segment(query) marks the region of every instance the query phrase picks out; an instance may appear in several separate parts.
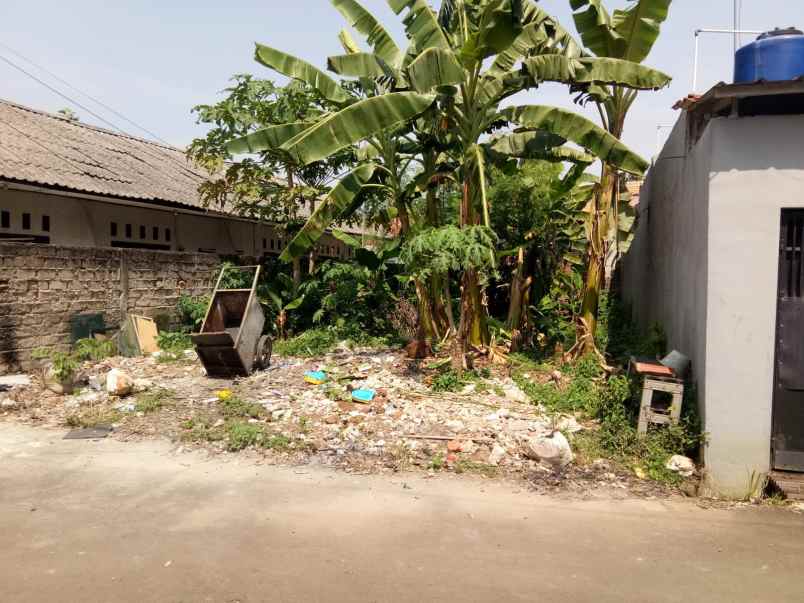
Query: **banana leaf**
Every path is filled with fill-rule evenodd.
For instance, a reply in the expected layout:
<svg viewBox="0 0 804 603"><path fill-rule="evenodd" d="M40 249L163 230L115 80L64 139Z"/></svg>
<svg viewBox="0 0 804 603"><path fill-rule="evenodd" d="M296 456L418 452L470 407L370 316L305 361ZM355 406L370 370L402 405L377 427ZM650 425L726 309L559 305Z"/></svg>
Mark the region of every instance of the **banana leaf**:
<svg viewBox="0 0 804 603"><path fill-rule="evenodd" d="M496 139L491 146L495 152L511 157L523 159L540 159L550 161L570 161L588 165L594 161L594 157L580 150L570 147L565 147L566 139L546 131L539 130L513 133Z"/></svg>
<svg viewBox="0 0 804 603"><path fill-rule="evenodd" d="M332 5L342 14L351 27L366 37L366 42L373 49L374 53L390 65L396 68L400 66L402 52L389 34L373 15L355 0L331 0Z"/></svg>
<svg viewBox="0 0 804 603"><path fill-rule="evenodd" d="M464 70L451 51L438 48L429 48L420 54L407 68L408 80L415 90L419 92L427 92L437 87L458 84L464 80Z"/></svg>
<svg viewBox="0 0 804 603"><path fill-rule="evenodd" d="M363 164L344 176L321 203L302 228L288 244L280 256L281 260L287 262L299 257L314 247L327 228L335 221L343 217L344 210L349 206L354 198L373 175L376 168L376 164Z"/></svg>
<svg viewBox="0 0 804 603"><path fill-rule="evenodd" d="M340 41L345 53L349 54L353 54L361 52L360 48L354 39L351 35L348 30L342 29L339 33L338 37Z"/></svg>
<svg viewBox="0 0 804 603"><path fill-rule="evenodd" d="M553 81L571 84L610 84L638 90L657 90L670 84L671 77L657 70L630 61L608 58L587 58L573 59L558 55L547 54L531 57L523 60L523 67L535 81Z"/></svg>
<svg viewBox="0 0 804 603"><path fill-rule="evenodd" d="M343 76L359 78L374 78L392 75L388 67L383 65L381 60L375 55L370 53L357 52L349 54L332 56L328 57L328 69L333 72Z"/></svg>
<svg viewBox="0 0 804 603"><path fill-rule="evenodd" d="M637 175L643 174L649 164L615 137L589 120L573 112L558 107L530 105L529 106L509 107L500 112L504 118L525 128L545 130L562 137L586 149L594 156L624 171Z"/></svg>
<svg viewBox="0 0 804 603"><path fill-rule="evenodd" d="M668 17L671 0L639 0L636 4L625 10L618 9L614 11L612 22L614 29L624 40L624 50L620 56L615 57L639 63L646 59L650 53L660 33L660 26Z"/></svg>
<svg viewBox="0 0 804 603"><path fill-rule="evenodd" d="M406 32L420 52L433 47L449 50L450 44L441 28L436 15L431 8L426 0L388 0L389 7L398 15L407 8L408 12L403 20Z"/></svg>
<svg viewBox="0 0 804 603"><path fill-rule="evenodd" d="M574 10L573 17L576 28L580 35L584 45L599 57L613 57L618 58L622 56L625 45L625 39L614 29L611 16L602 4L602 0L570 0L570 6Z"/></svg>
<svg viewBox="0 0 804 603"><path fill-rule="evenodd" d="M255 59L260 63L288 77L303 81L317 90L327 99L336 103L347 103L351 98L341 86L322 71L303 60L270 47L256 44Z"/></svg>
<svg viewBox="0 0 804 603"><path fill-rule="evenodd" d="M286 151L300 164L305 165L325 158L333 153L367 138L383 130L390 129L415 117L429 107L435 99L435 95L424 95L412 92L396 92L362 100L322 119L281 146L282 150Z"/></svg>
<svg viewBox="0 0 804 603"><path fill-rule="evenodd" d="M267 150L277 149L284 143L305 130L311 126L312 122L292 122L289 123L265 128L243 137L233 140L226 144L227 152L233 155L244 153L255 153Z"/></svg>

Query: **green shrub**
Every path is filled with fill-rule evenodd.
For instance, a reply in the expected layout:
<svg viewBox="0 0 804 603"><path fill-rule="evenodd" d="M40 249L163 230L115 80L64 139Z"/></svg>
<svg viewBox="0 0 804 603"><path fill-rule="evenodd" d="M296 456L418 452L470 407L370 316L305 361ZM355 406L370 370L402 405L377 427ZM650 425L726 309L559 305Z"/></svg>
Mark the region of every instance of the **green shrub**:
<svg viewBox="0 0 804 603"><path fill-rule="evenodd" d="M118 352L116 344L113 340L99 340L92 338L85 338L76 341L73 352L77 361L98 361L108 357L116 356Z"/></svg>
<svg viewBox="0 0 804 603"><path fill-rule="evenodd" d="M155 389L138 395L135 404L135 411L142 412L146 414L154 412L162 408L173 400L174 392L168 389L162 388Z"/></svg>
<svg viewBox="0 0 804 603"><path fill-rule="evenodd" d="M240 421L233 421L226 425L226 433L227 437L226 448L230 451L239 451L252 446L261 445L265 437L262 425L247 423Z"/></svg>
<svg viewBox="0 0 804 603"><path fill-rule="evenodd" d="M178 302L177 307L179 317L182 327L187 330L198 331L202 325L210 300L209 296L190 297L192 296L181 295Z"/></svg>
<svg viewBox="0 0 804 603"><path fill-rule="evenodd" d="M37 348L30 353L32 358L38 360L49 360L52 367L53 376L60 382L68 382L72 379L80 364L74 354L48 348Z"/></svg>
<svg viewBox="0 0 804 603"><path fill-rule="evenodd" d="M231 396L222 398L219 396L218 402L220 410L224 417L229 418L259 418L265 415L266 412L264 407L258 404L247 402L235 396Z"/></svg>
<svg viewBox="0 0 804 603"><path fill-rule="evenodd" d="M463 388L464 382L458 373L452 369L448 369L439 373L433 380L431 384L431 390L438 392L455 392Z"/></svg>

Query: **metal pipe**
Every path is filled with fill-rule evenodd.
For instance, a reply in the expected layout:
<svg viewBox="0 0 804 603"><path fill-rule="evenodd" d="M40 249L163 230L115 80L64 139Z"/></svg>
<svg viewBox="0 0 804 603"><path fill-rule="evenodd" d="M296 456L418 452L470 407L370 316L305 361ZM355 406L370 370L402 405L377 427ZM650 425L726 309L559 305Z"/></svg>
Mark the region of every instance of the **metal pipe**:
<svg viewBox="0 0 804 603"><path fill-rule="evenodd" d="M701 33L722 34L736 35L737 34L759 34L764 33L763 31L753 30L729 29L703 28L699 28L694 31L694 40L695 44L694 55L694 61L692 87L692 92L693 94L697 93L699 58L699 42Z"/></svg>

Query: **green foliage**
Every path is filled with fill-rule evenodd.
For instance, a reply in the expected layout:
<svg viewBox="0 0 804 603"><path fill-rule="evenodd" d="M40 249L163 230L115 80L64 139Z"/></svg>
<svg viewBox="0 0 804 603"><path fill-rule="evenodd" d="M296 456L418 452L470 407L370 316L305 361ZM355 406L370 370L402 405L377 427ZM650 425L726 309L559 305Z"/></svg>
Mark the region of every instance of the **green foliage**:
<svg viewBox="0 0 804 603"><path fill-rule="evenodd" d="M60 382L66 382L71 381L80 364L74 354L57 350L46 348L37 348L31 352L31 358L39 360L48 360L51 364L54 377Z"/></svg>
<svg viewBox="0 0 804 603"><path fill-rule="evenodd" d="M77 361L98 361L108 357L112 357L118 354L117 346L113 340L97 340L93 338L87 338L76 341L74 348L73 353Z"/></svg>
<svg viewBox="0 0 804 603"><path fill-rule="evenodd" d="M153 390L139 394L136 399L135 406L135 411L147 414L157 411L173 401L175 393L171 390L164 388L157 388Z"/></svg>
<svg viewBox="0 0 804 603"><path fill-rule="evenodd" d="M386 348L397 342L394 336L375 336L365 332L358 325L347 323L339 327L335 326L312 328L306 330L294 337L285 340L275 341L273 349L274 353L280 356L313 357L323 355L332 351L339 343L344 342L350 347Z"/></svg>
<svg viewBox="0 0 804 603"><path fill-rule="evenodd" d="M596 357L590 355L582 358L573 364L564 365L559 368L567 378L568 384L564 386L560 386L551 381L540 383L524 377L521 373L514 373L514 379L517 384L531 399L535 404L541 404L550 411L555 412L571 413L580 411L589 416L596 416L600 406L600 381L602 373L599 362Z"/></svg>
<svg viewBox="0 0 804 603"><path fill-rule="evenodd" d="M218 405L221 413L224 417L229 419L236 418L262 418L266 413L265 408L258 404L245 401L235 396L229 396L218 400Z"/></svg>
<svg viewBox="0 0 804 603"><path fill-rule="evenodd" d="M163 331L158 334L157 339L157 344L160 350L167 352L182 352L193 347L192 341L188 333L180 332L169 332Z"/></svg>
<svg viewBox="0 0 804 603"><path fill-rule="evenodd" d="M225 429L226 431L226 447L228 451L233 452L242 450L251 447L258 447L280 451L285 451L292 447L293 443L291 439L282 434L270 434L266 431L264 426L258 423L249 423L237 420L227 422Z"/></svg>
<svg viewBox="0 0 804 603"><path fill-rule="evenodd" d="M188 330L197 331L201 328L210 300L209 296L205 296L193 297L185 295L180 295L177 307L179 318L183 327Z"/></svg>
<svg viewBox="0 0 804 603"><path fill-rule="evenodd" d="M492 229L484 226L474 226L462 228L452 225L426 229L413 237L402 246L400 258L409 273L417 278L425 279L435 274L444 274L451 271L458 272L473 269L486 278L495 275L497 266L496 249L498 238Z"/></svg>
<svg viewBox="0 0 804 603"><path fill-rule="evenodd" d="M122 415L118 410L106 408L98 405L85 408L70 414L65 418L65 425L74 428L87 428L96 427L102 425L110 425L118 422L122 419Z"/></svg>
<svg viewBox="0 0 804 603"><path fill-rule="evenodd" d="M433 380L431 384L431 390L438 392L454 392L458 391L463 387L464 383L458 373L450 368L438 374Z"/></svg>

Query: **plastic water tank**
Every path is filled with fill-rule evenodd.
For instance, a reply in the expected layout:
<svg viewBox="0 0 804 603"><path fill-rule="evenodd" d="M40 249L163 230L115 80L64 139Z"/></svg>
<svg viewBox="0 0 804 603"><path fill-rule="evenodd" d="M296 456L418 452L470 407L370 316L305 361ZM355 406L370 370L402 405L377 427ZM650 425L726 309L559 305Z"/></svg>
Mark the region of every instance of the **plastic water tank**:
<svg viewBox="0 0 804 603"><path fill-rule="evenodd" d="M739 49L736 54L734 83L749 83L762 80L767 81L783 81L804 77L804 33L796 28L778 29L761 34L755 41Z"/></svg>

